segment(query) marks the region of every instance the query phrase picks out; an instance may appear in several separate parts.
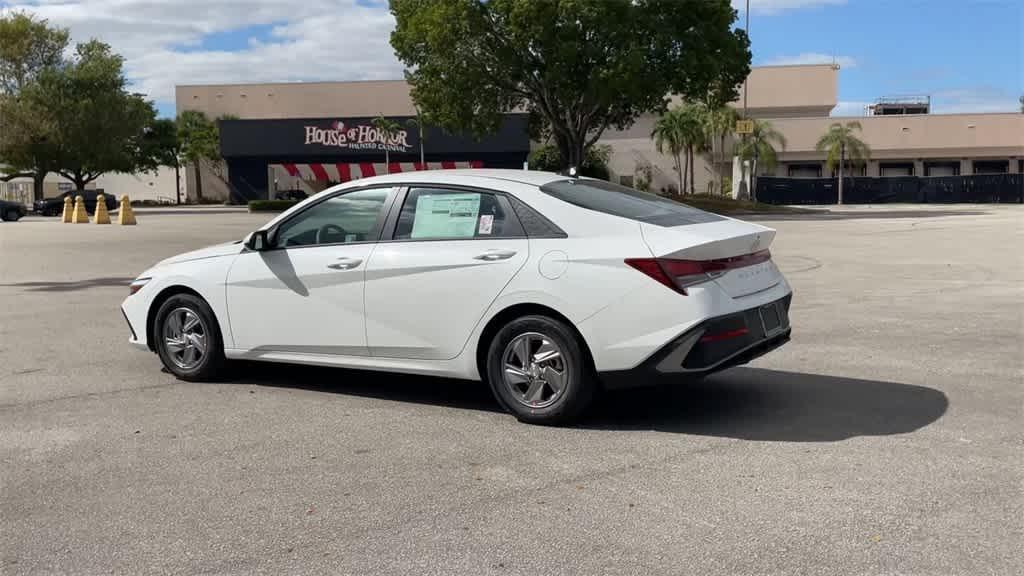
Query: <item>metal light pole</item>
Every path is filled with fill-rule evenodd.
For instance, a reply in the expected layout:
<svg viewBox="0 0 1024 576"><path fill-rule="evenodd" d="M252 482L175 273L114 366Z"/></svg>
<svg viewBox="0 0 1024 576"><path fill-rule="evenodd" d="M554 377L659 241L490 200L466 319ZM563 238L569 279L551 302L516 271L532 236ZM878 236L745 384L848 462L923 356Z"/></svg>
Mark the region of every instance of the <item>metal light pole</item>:
<svg viewBox="0 0 1024 576"><path fill-rule="evenodd" d="M742 179L742 183L746 189L748 196L751 200L755 200L755 192L750 187L748 180L746 166L741 158L740 163ZM743 95L743 119L748 120L747 109L747 97L750 74L748 72L748 77L744 80ZM747 34L749 43L750 0L746 0L745 15L745 33ZM744 145L747 143L748 134L744 133L742 138Z"/></svg>
<svg viewBox="0 0 1024 576"><path fill-rule="evenodd" d="M750 9L750 0L746 0L745 23L745 32L748 36L748 42L749 40L749 31ZM743 113L744 119L746 119L747 113L747 88L749 81L749 74L747 79L744 83L743 108Z"/></svg>

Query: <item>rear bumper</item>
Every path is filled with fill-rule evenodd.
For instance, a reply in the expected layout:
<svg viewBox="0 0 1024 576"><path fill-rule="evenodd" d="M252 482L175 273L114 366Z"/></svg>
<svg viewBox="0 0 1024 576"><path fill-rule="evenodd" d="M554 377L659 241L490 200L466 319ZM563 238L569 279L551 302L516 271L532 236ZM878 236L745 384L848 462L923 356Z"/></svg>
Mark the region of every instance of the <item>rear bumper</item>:
<svg viewBox="0 0 1024 576"><path fill-rule="evenodd" d="M648 386L671 382L676 383L694 380L715 372L746 363L779 347L790 340L791 331L788 314L792 293L768 304L705 320L666 344L635 368L624 370L598 372L598 376L607 389L616 389ZM766 330L761 310L770 305L776 306L782 317L779 327Z"/></svg>

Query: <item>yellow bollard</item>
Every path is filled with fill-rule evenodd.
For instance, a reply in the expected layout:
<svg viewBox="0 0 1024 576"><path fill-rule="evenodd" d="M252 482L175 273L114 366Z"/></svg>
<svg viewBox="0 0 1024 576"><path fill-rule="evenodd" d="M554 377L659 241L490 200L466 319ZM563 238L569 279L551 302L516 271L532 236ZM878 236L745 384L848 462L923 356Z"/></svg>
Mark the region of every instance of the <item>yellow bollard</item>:
<svg viewBox="0 0 1024 576"><path fill-rule="evenodd" d="M122 195L120 202L120 206L118 216L118 223L121 225L136 225L136 220L130 202L128 195Z"/></svg>
<svg viewBox="0 0 1024 576"><path fill-rule="evenodd" d="M62 215L62 223L72 223L73 206L73 202L71 196L66 196L64 201L64 205Z"/></svg>
<svg viewBox="0 0 1024 576"><path fill-rule="evenodd" d="M79 194L75 199L71 223L89 223L89 218L85 206L83 197Z"/></svg>
<svg viewBox="0 0 1024 576"><path fill-rule="evenodd" d="M104 194L98 194L94 221L95 224L111 224L111 222L106 205L106 200Z"/></svg>

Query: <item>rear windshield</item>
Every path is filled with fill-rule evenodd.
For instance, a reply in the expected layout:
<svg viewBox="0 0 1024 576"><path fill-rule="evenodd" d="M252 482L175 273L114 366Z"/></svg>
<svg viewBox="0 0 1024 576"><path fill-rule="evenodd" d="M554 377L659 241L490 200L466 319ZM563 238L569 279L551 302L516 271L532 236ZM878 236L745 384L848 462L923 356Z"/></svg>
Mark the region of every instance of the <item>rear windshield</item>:
<svg viewBox="0 0 1024 576"><path fill-rule="evenodd" d="M725 220L721 217L665 198L601 180L577 179L567 179L546 184L540 187L541 191L571 204L587 209L665 227L704 223Z"/></svg>

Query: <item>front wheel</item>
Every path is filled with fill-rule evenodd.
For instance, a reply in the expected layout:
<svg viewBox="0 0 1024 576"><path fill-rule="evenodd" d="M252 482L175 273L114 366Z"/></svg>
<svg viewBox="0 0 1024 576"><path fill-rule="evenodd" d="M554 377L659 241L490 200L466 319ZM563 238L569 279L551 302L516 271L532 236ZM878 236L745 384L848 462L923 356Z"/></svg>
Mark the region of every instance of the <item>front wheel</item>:
<svg viewBox="0 0 1024 576"><path fill-rule="evenodd" d="M580 415L591 402L595 387L594 379L578 337L572 329L561 321L546 316L532 315L516 319L504 326L495 336L490 345L487 358L487 379L495 396L504 407L523 422L548 425L568 423Z"/></svg>
<svg viewBox="0 0 1024 576"><path fill-rule="evenodd" d="M215 316L206 302L193 294L177 294L167 299L158 310L153 335L157 352L164 366L178 378L188 381L199 381L215 379L222 372L225 361L221 336Z"/></svg>

